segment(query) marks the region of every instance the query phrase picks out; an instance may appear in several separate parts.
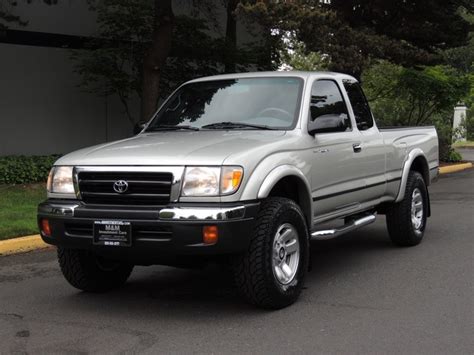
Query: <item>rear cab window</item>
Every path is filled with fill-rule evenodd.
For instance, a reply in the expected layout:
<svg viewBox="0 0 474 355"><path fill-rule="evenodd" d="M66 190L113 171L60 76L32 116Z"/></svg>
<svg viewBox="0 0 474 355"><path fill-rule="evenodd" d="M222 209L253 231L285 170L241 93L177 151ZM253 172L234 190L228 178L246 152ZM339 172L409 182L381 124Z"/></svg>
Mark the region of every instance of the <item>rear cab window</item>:
<svg viewBox="0 0 474 355"><path fill-rule="evenodd" d="M356 123L359 130L366 130L373 127L374 123L371 111L366 98L361 87L356 81L348 80L344 80L343 83L351 103L355 118Z"/></svg>

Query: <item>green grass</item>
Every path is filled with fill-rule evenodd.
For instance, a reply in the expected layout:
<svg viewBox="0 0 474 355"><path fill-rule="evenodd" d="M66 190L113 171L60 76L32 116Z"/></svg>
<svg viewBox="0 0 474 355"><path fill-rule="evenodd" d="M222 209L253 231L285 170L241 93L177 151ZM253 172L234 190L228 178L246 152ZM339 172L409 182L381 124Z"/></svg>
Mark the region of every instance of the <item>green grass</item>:
<svg viewBox="0 0 474 355"><path fill-rule="evenodd" d="M464 148L462 147L474 148L474 141L465 141L463 142L457 142L452 145L456 148Z"/></svg>
<svg viewBox="0 0 474 355"><path fill-rule="evenodd" d="M36 220L36 215L37 205L46 199L45 183L41 184L15 185L0 185L0 239L7 239L26 235L37 234L39 233Z"/></svg>

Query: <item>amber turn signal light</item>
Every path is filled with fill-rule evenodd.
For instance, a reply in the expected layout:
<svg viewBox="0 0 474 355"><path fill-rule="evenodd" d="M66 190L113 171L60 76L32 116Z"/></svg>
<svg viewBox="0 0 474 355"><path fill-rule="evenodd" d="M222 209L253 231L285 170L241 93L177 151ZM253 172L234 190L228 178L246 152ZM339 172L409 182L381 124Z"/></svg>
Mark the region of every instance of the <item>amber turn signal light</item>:
<svg viewBox="0 0 474 355"><path fill-rule="evenodd" d="M41 231L44 236L46 236L50 237L51 235L51 228L49 222L50 221L46 219L42 219L41 222L40 227L41 225Z"/></svg>
<svg viewBox="0 0 474 355"><path fill-rule="evenodd" d="M204 226L203 229L203 243L209 245L216 244L218 240L218 230L217 226L213 225L211 226Z"/></svg>
<svg viewBox="0 0 474 355"><path fill-rule="evenodd" d="M221 194L226 195L234 193L239 187L242 179L243 173L243 167L232 167L226 166L222 168L221 185Z"/></svg>

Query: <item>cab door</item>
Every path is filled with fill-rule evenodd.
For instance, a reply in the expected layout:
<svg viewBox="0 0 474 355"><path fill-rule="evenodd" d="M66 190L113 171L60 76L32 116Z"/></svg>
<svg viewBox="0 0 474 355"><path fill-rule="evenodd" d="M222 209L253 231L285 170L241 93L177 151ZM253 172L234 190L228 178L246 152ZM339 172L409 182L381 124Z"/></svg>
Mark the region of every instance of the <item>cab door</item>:
<svg viewBox="0 0 474 355"><path fill-rule="evenodd" d="M364 197L365 201L375 200L384 194L386 187L386 178L385 174L386 168L386 148L384 144L383 137L375 124L369 105L361 87L356 80L344 80L343 84L350 102L354 119L359 136L360 146L361 167L365 176L365 190Z"/></svg>
<svg viewBox="0 0 474 355"><path fill-rule="evenodd" d="M315 217L327 214L356 209L364 197L361 191L365 188L366 183L362 152L358 149L362 142L362 138L358 130L354 129L348 108L341 87L342 82L330 79L318 79L312 83L308 126L310 135L314 135L311 127L318 127L313 139L311 176L312 184L312 194ZM328 127L324 128L326 121ZM339 116L339 123L336 122Z"/></svg>

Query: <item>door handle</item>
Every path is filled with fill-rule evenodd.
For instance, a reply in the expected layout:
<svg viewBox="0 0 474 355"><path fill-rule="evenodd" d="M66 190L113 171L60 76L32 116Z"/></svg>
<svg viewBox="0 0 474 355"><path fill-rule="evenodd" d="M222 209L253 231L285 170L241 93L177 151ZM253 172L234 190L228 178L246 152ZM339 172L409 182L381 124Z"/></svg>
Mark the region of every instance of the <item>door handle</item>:
<svg viewBox="0 0 474 355"><path fill-rule="evenodd" d="M355 143L357 144L353 144L353 151L356 153L358 153L362 151L362 147L360 143Z"/></svg>
<svg viewBox="0 0 474 355"><path fill-rule="evenodd" d="M329 152L329 149L316 149L312 151L315 153L325 153Z"/></svg>

